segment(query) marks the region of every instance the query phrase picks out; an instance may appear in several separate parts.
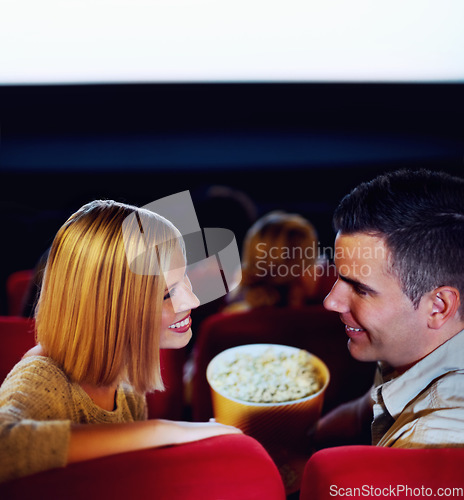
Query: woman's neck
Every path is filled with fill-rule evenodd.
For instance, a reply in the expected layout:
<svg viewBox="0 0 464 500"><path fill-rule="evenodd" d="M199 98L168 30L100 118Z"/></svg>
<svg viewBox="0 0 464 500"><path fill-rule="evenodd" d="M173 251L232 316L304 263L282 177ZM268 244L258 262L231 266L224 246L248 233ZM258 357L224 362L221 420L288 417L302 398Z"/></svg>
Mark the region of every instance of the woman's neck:
<svg viewBox="0 0 464 500"><path fill-rule="evenodd" d="M101 387L97 387L92 385L82 383L84 384L80 384L81 388L85 391L95 404L101 408L107 411L114 411L116 408L116 386Z"/></svg>

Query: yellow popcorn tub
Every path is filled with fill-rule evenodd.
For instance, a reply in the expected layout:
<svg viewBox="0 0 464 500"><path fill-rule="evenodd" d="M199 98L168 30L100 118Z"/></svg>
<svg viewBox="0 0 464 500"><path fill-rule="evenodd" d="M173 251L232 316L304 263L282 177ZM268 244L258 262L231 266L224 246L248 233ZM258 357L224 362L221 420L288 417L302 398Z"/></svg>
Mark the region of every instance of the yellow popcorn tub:
<svg viewBox="0 0 464 500"><path fill-rule="evenodd" d="M253 437L270 450L283 448L295 450L306 445L305 437L310 429L314 427L320 417L325 393L330 377L328 367L317 357L304 350L288 346L273 344L250 344L227 349L212 359L207 368L207 379L211 389L214 415L217 422L238 427L245 433Z"/></svg>

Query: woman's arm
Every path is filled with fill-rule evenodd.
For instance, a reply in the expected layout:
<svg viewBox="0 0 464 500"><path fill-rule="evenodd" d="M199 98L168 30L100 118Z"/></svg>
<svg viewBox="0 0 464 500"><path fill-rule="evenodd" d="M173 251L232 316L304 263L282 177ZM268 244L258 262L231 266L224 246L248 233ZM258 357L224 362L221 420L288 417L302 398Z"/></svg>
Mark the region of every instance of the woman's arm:
<svg viewBox="0 0 464 500"><path fill-rule="evenodd" d="M68 421L37 421L25 419L17 421L5 408L0 411L0 482L63 466L67 464L120 453L148 448L185 443L223 434L240 433L236 428L214 423L173 422L165 420L153 420L116 424L72 424Z"/></svg>
<svg viewBox="0 0 464 500"><path fill-rule="evenodd" d="M68 463L77 462L124 452L140 450L141 449L186 443L224 434L238 434L242 432L237 428L215 423L179 422L158 419L131 423L111 424L72 424L68 452Z"/></svg>

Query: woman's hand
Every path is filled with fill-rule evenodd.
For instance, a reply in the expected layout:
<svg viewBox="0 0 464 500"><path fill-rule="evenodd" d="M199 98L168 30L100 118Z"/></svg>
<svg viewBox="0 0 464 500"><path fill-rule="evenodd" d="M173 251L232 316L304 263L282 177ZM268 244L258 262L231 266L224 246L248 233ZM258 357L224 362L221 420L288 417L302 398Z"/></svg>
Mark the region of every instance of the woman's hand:
<svg viewBox="0 0 464 500"><path fill-rule="evenodd" d="M176 422L164 421L165 424L170 427L175 426L173 429L173 436L177 434L177 443L180 444L184 442L189 442L216 436L227 434L240 434L243 432L238 428L218 423L213 419L208 422ZM159 419L157 422L161 422Z"/></svg>

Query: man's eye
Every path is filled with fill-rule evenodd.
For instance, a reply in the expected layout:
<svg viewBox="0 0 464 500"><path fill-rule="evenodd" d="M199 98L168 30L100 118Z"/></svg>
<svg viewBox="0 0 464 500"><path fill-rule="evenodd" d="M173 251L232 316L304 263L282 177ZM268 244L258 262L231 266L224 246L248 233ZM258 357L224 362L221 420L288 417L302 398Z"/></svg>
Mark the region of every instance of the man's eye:
<svg viewBox="0 0 464 500"><path fill-rule="evenodd" d="M354 287L354 290L357 295L362 296L366 296L367 294L367 292L363 289L358 287Z"/></svg>

